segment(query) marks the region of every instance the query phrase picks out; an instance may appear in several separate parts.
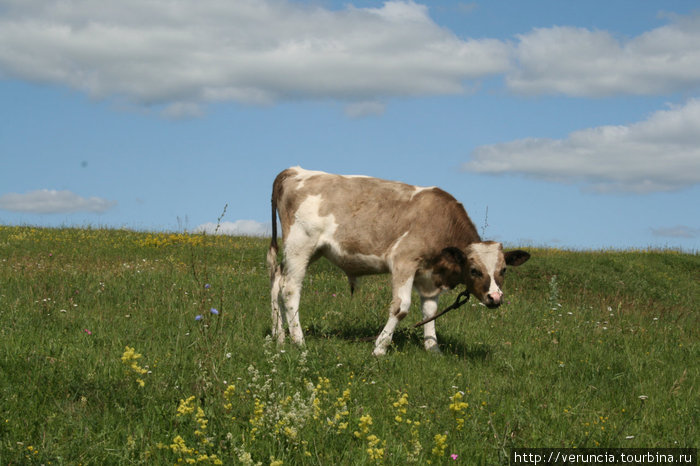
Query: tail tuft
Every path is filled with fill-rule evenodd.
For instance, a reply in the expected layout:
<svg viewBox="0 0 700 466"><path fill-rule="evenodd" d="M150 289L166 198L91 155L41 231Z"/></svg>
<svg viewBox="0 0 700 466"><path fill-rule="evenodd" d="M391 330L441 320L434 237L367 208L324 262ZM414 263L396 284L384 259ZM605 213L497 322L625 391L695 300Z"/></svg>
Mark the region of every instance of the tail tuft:
<svg viewBox="0 0 700 466"><path fill-rule="evenodd" d="M276 274L279 267L277 263L277 259L278 247L275 241L273 245L272 242L267 254L267 264L269 268L270 272L270 276L271 280L274 280Z"/></svg>

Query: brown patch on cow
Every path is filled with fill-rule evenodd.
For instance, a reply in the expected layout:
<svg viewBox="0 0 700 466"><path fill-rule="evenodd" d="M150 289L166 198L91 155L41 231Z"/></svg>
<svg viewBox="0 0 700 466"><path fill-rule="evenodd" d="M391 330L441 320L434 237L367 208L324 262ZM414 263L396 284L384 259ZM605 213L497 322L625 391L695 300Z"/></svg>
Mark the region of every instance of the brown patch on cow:
<svg viewBox="0 0 700 466"><path fill-rule="evenodd" d="M444 248L440 255L435 258L432 267L432 276L435 288L447 288L452 289L465 282L465 269L467 261L465 254L460 249L453 247Z"/></svg>

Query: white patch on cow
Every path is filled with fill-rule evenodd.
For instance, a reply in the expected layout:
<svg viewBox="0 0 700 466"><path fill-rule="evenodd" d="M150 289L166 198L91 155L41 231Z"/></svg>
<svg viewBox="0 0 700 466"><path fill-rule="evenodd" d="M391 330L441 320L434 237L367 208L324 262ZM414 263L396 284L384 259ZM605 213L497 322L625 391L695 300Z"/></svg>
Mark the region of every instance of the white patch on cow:
<svg viewBox="0 0 700 466"><path fill-rule="evenodd" d="M496 293L502 294L501 290L496 283L495 279L496 269L499 264L499 260L503 255L501 243L493 243L489 244L481 243L476 243L471 245L471 249L478 259L485 267L484 273L490 277L490 284L487 294Z"/></svg>
<svg viewBox="0 0 700 466"><path fill-rule="evenodd" d="M473 243L470 248L484 265L489 273L493 272L498 263L499 256L502 254L502 245L499 243Z"/></svg>
<svg viewBox="0 0 700 466"><path fill-rule="evenodd" d="M432 321L425 324L424 329L424 345L426 350L439 353L440 351L437 343L437 339L435 327L435 321ZM438 307L438 297L429 297L421 296L421 303L422 315L424 319L432 318L437 313Z"/></svg>
<svg viewBox="0 0 700 466"><path fill-rule="evenodd" d="M413 277L410 277L398 290L397 295L400 300L399 313L401 314L400 319L407 314L409 310L411 302L411 295L413 284Z"/></svg>
<svg viewBox="0 0 700 466"><path fill-rule="evenodd" d="M408 235L409 231L408 230L402 234L394 243L391 247L391 248L387 256L386 261L390 269L393 265L393 261L395 257L398 247L405 237Z"/></svg>
<svg viewBox="0 0 700 466"><path fill-rule="evenodd" d="M297 190L301 189L308 178L315 176L332 176L327 173L322 171L308 170L298 166L293 168L296 173L294 179L300 183L296 187ZM342 178L372 178L366 175L341 175Z"/></svg>
<svg viewBox="0 0 700 466"><path fill-rule="evenodd" d="M327 175L327 173L321 171L317 171L304 169L298 166L293 168L296 173L294 179L300 183L296 187L297 191L303 187L305 181L309 178L313 176L322 175Z"/></svg>
<svg viewBox="0 0 700 466"><path fill-rule="evenodd" d="M411 200L417 195L422 192L428 190L432 190L436 188L434 187L428 187L414 186L414 191L415 192L411 193Z"/></svg>
<svg viewBox="0 0 700 466"><path fill-rule="evenodd" d="M307 237L309 241L315 245L324 237L332 236L338 226L332 214L324 217L319 215L320 210L323 200L321 195L311 195L306 197L297 210L294 215L295 220L290 229L289 237L286 242L291 242L296 245L297 241L305 242L301 237ZM288 245L284 250L289 255ZM292 237L302 236L298 239Z"/></svg>
<svg viewBox="0 0 700 466"><path fill-rule="evenodd" d="M390 315L387 323L377 339L375 343L375 348L373 351L373 356L382 356L386 354L388 347L391 343L394 331L399 321L397 317L393 315Z"/></svg>

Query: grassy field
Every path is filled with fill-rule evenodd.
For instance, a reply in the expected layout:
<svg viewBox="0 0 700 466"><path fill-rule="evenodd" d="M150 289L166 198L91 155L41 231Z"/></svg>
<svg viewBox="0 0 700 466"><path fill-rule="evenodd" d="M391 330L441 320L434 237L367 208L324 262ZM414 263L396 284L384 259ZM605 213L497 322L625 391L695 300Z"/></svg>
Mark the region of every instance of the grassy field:
<svg viewBox="0 0 700 466"><path fill-rule="evenodd" d="M420 316L415 303L386 358L371 357L373 343L359 340L378 334L385 321L390 292L387 277L367 277L351 300L345 277L323 260L311 267L302 292L301 317L307 339L306 348L278 347L269 340L270 314L265 239L138 233L127 230L0 228L0 464L160 464L200 462L206 464L505 464L511 447L698 447L700 255L671 251L587 252L529 249L533 257L525 266L511 269L505 286L507 304L494 311L472 302L437 321L442 356L423 351L421 333L409 328ZM443 306L453 301L452 293L441 300Z"/></svg>

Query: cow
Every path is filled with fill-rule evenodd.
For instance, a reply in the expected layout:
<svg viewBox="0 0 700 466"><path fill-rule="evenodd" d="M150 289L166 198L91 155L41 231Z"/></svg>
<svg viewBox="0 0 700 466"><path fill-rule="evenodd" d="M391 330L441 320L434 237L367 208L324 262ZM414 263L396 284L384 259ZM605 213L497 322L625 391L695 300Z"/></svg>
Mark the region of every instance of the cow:
<svg viewBox="0 0 700 466"><path fill-rule="evenodd" d="M272 215L272 237L267 256L271 284L272 334L281 344L285 338L285 321L293 343L304 344L304 338L299 318L299 304L302 284L308 265L323 256L346 273L353 291L357 277L372 274L391 273L392 296L387 323L376 340L373 355L385 355L397 324L408 314L413 288L420 296L423 318L430 318L436 314L439 294L462 284L487 308L496 308L503 303L502 285L507 265L518 266L527 261L531 255L521 249L504 252L501 243L482 240L464 208L454 197L437 187L422 187L365 176L345 176L293 167L280 172L274 180L271 199ZM439 352L434 321L424 325L424 345L426 350ZM280 221L283 239L283 261L278 265L277 214ZM280 296L285 311L283 316L280 307Z"/></svg>

